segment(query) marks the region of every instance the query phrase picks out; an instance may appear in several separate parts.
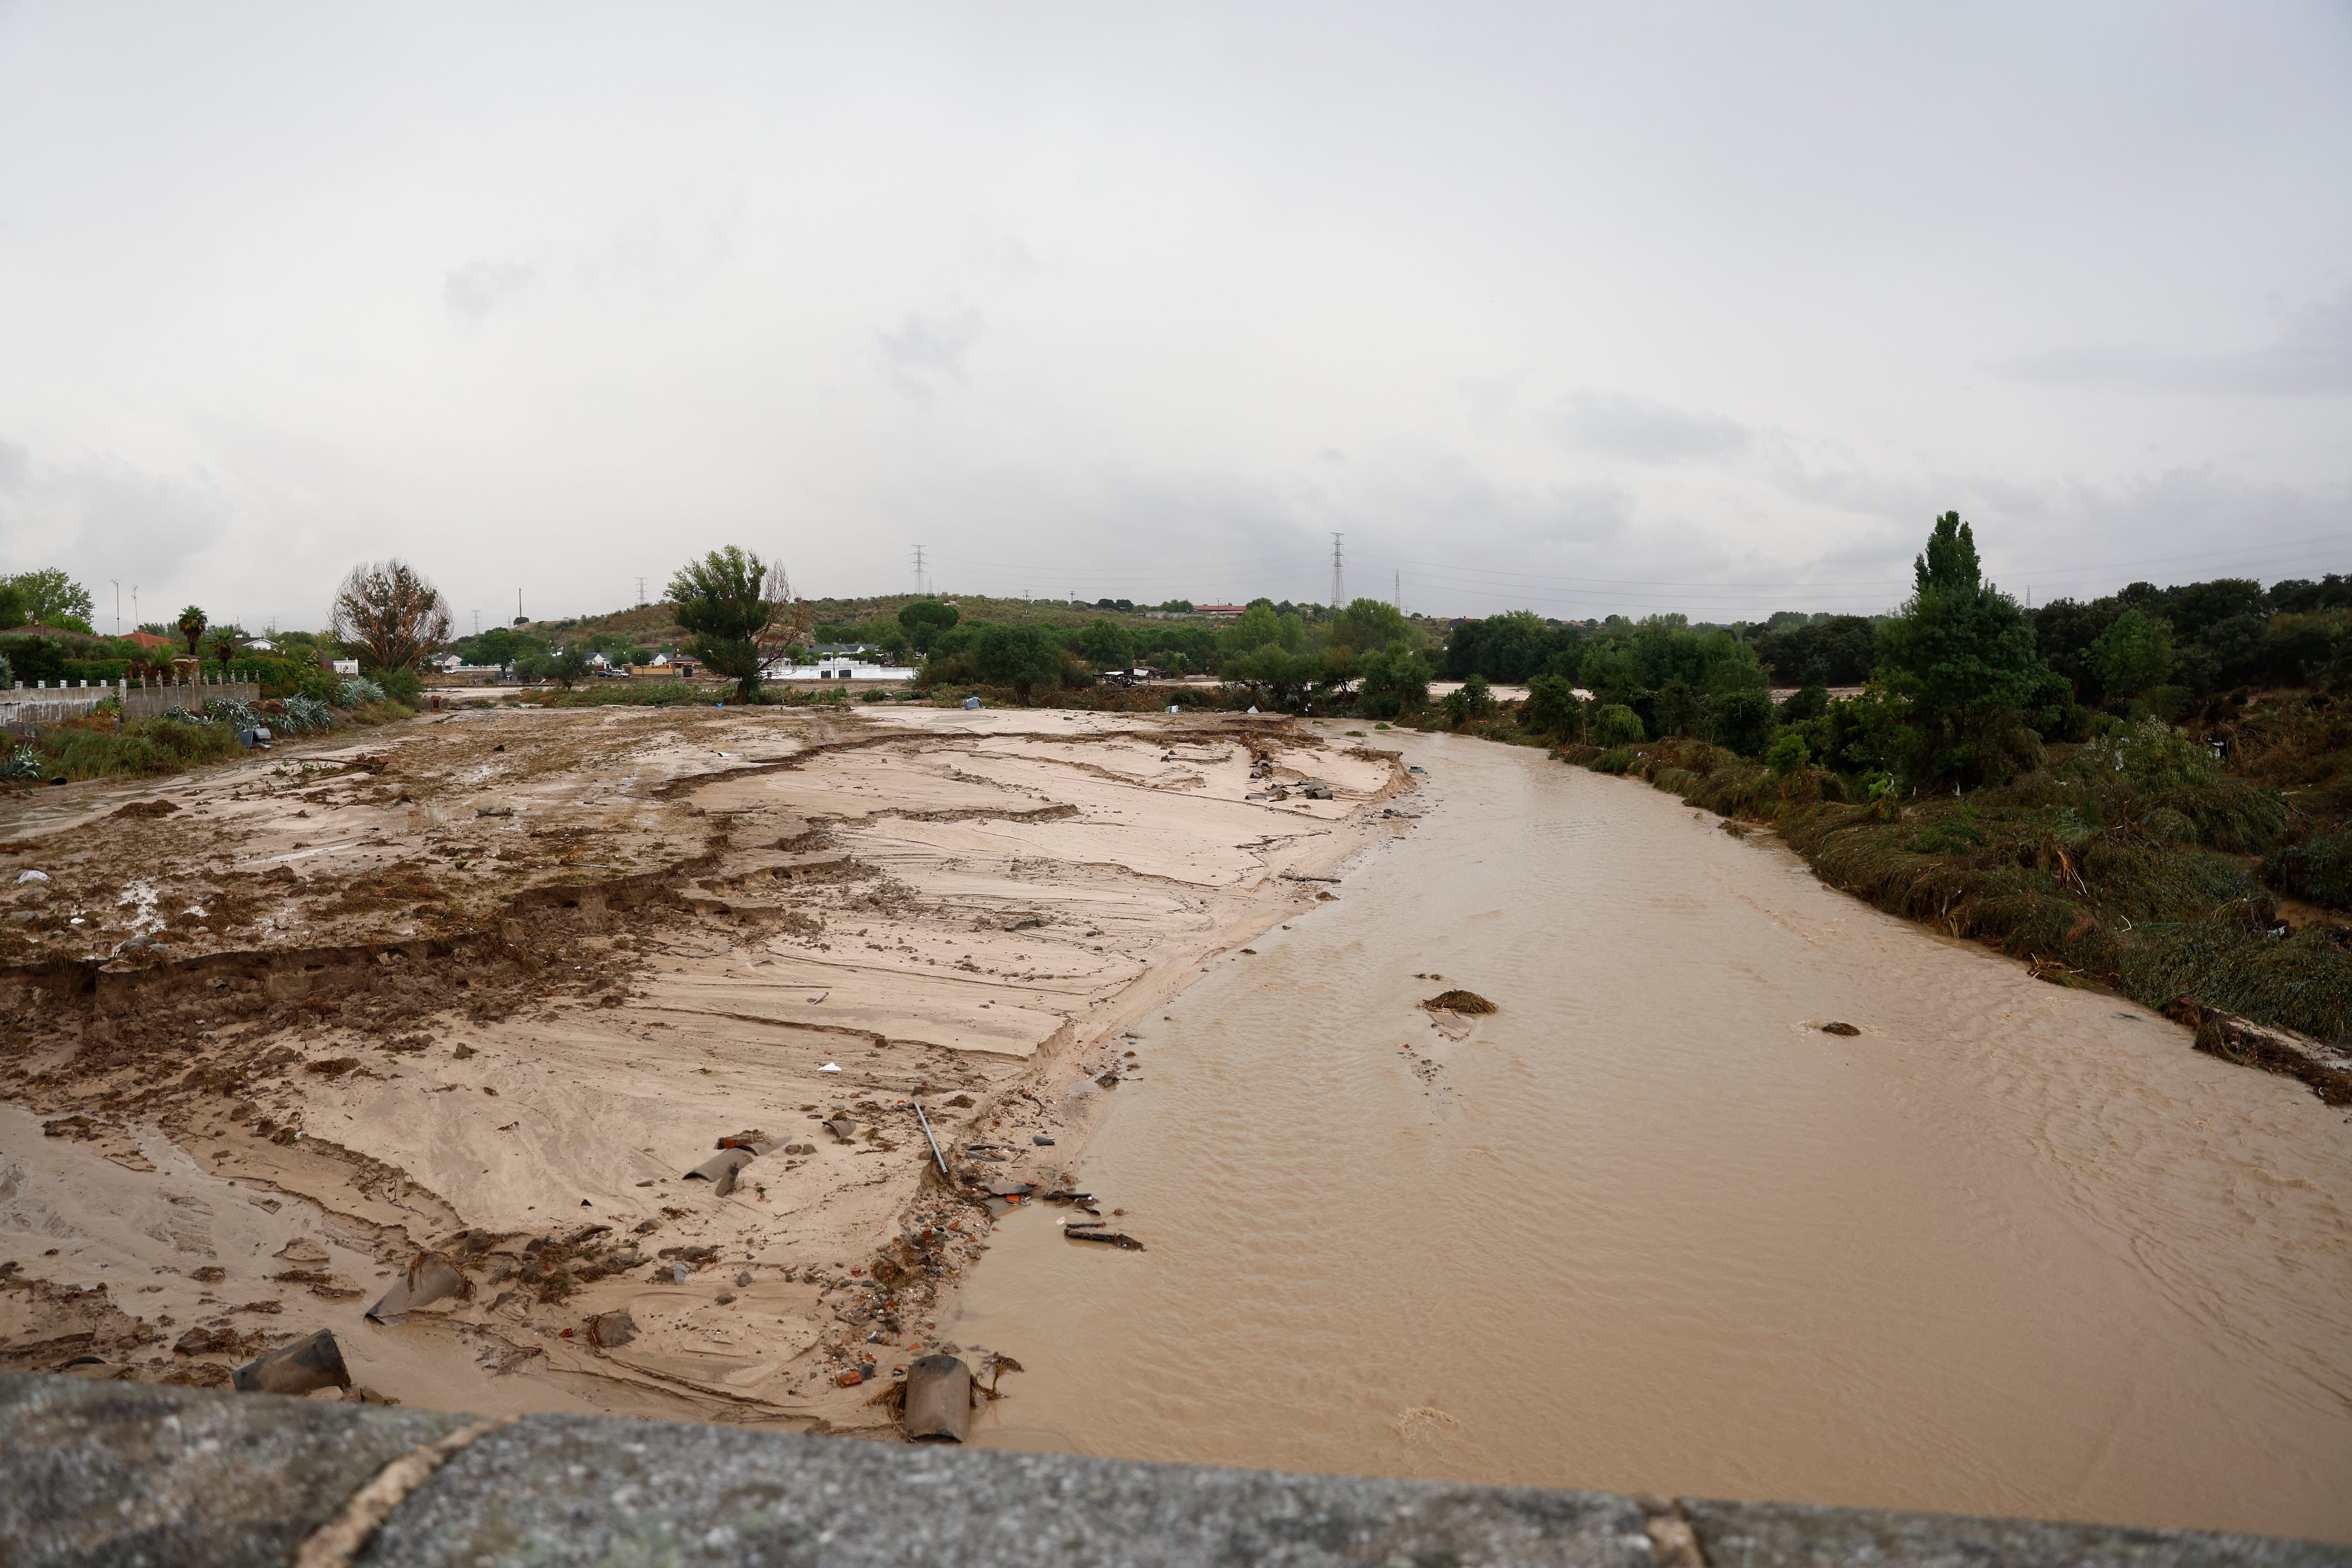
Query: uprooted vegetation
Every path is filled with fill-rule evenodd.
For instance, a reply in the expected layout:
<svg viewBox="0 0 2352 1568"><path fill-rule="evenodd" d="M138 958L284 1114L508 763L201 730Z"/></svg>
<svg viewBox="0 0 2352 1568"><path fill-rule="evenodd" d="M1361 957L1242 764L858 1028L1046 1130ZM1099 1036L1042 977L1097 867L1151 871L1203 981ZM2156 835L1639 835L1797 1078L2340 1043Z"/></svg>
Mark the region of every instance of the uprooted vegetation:
<svg viewBox="0 0 2352 1568"><path fill-rule="evenodd" d="M1955 795L1897 795L1890 786L1859 801L1850 782L1819 768L1778 773L1706 742L1675 740L1612 747L1572 746L1556 754L1598 771L1638 777L1731 821L1768 824L1826 880L1882 908L2022 959L2038 976L2063 984L2104 984L2154 1008L2185 998L2330 1042L2352 1033L2352 922L2345 921L2344 816L2352 810L2352 759L2340 747L2352 724L2331 699L2295 697L2228 710L2236 776L2223 771L2206 738L2148 720L2079 746L2050 746L2044 765L2001 785Z"/></svg>

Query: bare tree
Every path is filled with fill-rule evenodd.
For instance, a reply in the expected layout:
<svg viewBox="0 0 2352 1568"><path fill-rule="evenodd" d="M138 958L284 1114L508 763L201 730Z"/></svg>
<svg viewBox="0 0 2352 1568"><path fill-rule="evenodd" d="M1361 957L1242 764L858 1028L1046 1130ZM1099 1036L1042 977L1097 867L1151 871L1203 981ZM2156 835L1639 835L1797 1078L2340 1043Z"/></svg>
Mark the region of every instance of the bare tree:
<svg viewBox="0 0 2352 1568"><path fill-rule="evenodd" d="M395 560L356 565L342 583L333 604L331 624L334 638L358 652L364 665L387 672L411 667L447 639L452 619L447 603L437 588L403 562Z"/></svg>

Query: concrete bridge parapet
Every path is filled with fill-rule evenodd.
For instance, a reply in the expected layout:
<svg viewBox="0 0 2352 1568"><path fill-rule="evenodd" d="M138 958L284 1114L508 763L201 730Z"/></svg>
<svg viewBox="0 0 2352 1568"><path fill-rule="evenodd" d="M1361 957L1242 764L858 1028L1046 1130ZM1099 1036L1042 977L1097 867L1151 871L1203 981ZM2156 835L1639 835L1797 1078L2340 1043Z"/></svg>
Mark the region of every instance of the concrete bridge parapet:
<svg viewBox="0 0 2352 1568"><path fill-rule="evenodd" d="M0 1562L25 1568L78 1565L415 1564L415 1568L650 1564L1036 1568L1101 1564L1215 1568L1448 1568L1545 1563L1559 1568L2309 1568L2352 1563L2352 1549L2272 1539L1948 1516L1150 1465L1075 1457L879 1444L731 1428L553 1414L488 1424L463 1415L68 1377L0 1375Z"/></svg>

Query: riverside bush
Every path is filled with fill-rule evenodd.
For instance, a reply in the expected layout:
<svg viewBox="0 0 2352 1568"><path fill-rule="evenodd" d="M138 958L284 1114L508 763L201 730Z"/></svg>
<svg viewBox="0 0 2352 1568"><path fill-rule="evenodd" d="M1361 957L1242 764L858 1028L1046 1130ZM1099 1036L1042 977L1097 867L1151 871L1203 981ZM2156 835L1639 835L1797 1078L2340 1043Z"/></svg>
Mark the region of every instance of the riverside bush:
<svg viewBox="0 0 2352 1568"><path fill-rule="evenodd" d="M190 721L167 716L113 724L100 720L75 720L48 731L38 742L48 773L72 779L168 774L236 755L241 751L234 730L224 723Z"/></svg>
<svg viewBox="0 0 2352 1568"><path fill-rule="evenodd" d="M2273 848L2263 865L2263 879L2281 891L2336 909L2352 909L2352 832L2335 832Z"/></svg>

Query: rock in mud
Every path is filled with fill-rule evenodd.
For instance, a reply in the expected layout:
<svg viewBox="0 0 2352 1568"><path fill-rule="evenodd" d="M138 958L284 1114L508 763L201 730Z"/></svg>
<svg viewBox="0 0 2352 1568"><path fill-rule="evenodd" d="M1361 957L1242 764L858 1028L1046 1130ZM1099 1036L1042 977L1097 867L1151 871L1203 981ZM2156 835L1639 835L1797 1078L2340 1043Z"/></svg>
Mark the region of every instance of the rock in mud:
<svg viewBox="0 0 2352 1568"><path fill-rule="evenodd" d="M1857 1026L1840 1021L1833 1021L1821 1025L1821 1032L1842 1037L1857 1037L1861 1032Z"/></svg>
<svg viewBox="0 0 2352 1568"><path fill-rule="evenodd" d="M637 1336L637 1328L630 1312L625 1308L600 1314L589 1321L587 1337L591 1343L600 1348L616 1348L631 1342Z"/></svg>
<svg viewBox="0 0 2352 1568"><path fill-rule="evenodd" d="M240 1348L239 1337L234 1330L226 1326L200 1326L185 1331L172 1347L174 1355L188 1356L234 1352Z"/></svg>
<svg viewBox="0 0 2352 1568"><path fill-rule="evenodd" d="M320 1329L236 1370L233 1385L239 1391L299 1395L330 1386L348 1390L353 1385L331 1331Z"/></svg>
<svg viewBox="0 0 2352 1568"><path fill-rule="evenodd" d="M1447 1011L1464 1015L1486 1015L1499 1012L1497 1005L1475 993L1462 989L1450 989L1419 1004L1423 1009L1431 1011Z"/></svg>
<svg viewBox="0 0 2352 1568"><path fill-rule="evenodd" d="M364 1315L378 1321L451 1298L471 1299L472 1283L446 1259L436 1252L418 1253L403 1275Z"/></svg>

